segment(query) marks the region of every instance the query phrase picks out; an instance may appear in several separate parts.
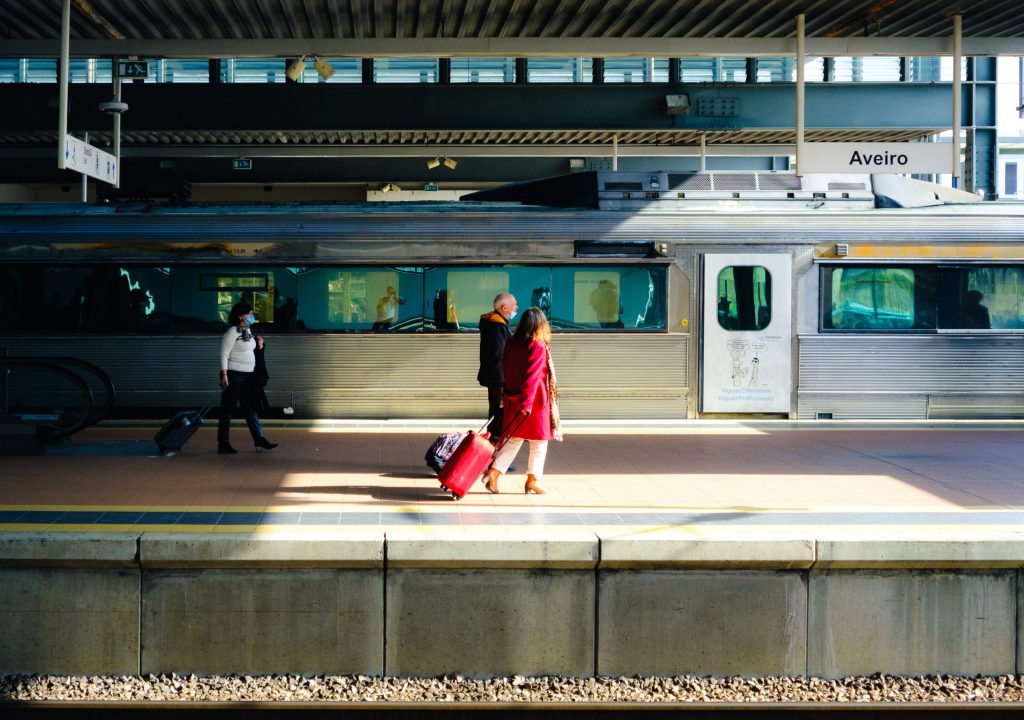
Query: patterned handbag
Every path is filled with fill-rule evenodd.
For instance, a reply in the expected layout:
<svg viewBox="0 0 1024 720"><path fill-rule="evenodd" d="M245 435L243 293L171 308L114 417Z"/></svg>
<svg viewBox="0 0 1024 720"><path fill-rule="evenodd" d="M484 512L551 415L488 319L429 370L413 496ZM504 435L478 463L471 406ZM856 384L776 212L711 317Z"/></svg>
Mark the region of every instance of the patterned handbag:
<svg viewBox="0 0 1024 720"><path fill-rule="evenodd" d="M547 378L548 391L550 400L550 413L551 429L554 441L563 441L563 435L560 425L560 416L558 404L558 391L556 375L549 347L546 348L548 375Z"/></svg>

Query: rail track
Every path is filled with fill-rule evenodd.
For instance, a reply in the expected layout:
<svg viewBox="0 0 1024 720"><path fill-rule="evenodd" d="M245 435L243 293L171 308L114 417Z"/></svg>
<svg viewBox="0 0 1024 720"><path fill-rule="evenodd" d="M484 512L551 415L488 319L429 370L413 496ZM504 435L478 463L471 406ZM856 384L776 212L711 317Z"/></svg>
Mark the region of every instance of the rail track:
<svg viewBox="0 0 1024 720"><path fill-rule="evenodd" d="M557 702L535 703L513 702L412 702L204 701L188 702L166 701L96 701L4 700L0 703L0 716L7 718L128 718L174 720L178 718L303 718L344 718L348 720L465 720L481 716L491 720L637 720L766 720L777 718L788 720L875 720L941 718L965 720L1024 717L1024 703L973 702L923 703L783 702L779 703L595 702Z"/></svg>

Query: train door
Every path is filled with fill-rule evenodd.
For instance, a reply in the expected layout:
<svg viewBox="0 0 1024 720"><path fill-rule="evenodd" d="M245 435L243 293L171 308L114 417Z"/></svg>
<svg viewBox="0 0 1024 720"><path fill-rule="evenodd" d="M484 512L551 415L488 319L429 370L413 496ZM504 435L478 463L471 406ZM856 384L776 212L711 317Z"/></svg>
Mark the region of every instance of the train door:
<svg viewBox="0 0 1024 720"><path fill-rule="evenodd" d="M701 411L705 413L789 413L791 408L792 362L791 322L792 310L792 259L789 254L752 253L748 254L704 254L702 266L701 378Z"/></svg>

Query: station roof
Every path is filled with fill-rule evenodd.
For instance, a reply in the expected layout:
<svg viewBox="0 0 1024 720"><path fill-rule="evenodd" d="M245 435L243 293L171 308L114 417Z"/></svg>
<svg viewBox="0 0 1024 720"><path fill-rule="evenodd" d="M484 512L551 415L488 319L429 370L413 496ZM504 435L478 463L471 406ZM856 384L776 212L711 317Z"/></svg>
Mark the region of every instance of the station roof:
<svg viewBox="0 0 1024 720"><path fill-rule="evenodd" d="M314 55L334 57L792 57L795 52L796 14L806 13L806 53L811 56L950 55L954 13L961 13L964 55L1024 54L1024 15L1017 0L374 0L72 0L71 55L79 57L205 58L242 57L286 58ZM440 178L468 183L501 182L564 172L551 158L605 155L613 142L626 154L667 156L686 146L688 155L703 140L730 154L784 155L796 136L790 121L755 125L717 121L699 129L674 122L647 100L649 122L631 125L628 110L604 85L563 89L557 102L534 102L530 91L512 85L501 88L508 100L497 105L467 86L405 88L405 108L389 99L396 89L373 88L374 95L352 100L354 89L324 86L304 88L305 97L295 96L295 88L267 85L246 90L265 99L242 101L224 87L139 86L124 91L131 109L121 124L124 158L194 163L192 179L211 183L237 180L222 158L244 156L273 158L244 179L250 182L346 182L424 179L423 157L437 155L486 158ZM0 57L55 57L59 50L61 3L57 0L0 0ZM863 114L852 123L808 121L807 141L904 141L931 135L937 129L910 121L873 122ZM18 157L25 162L0 173L0 183L18 180L11 176L47 153L56 138L55 121L16 119L0 122L0 157ZM110 120L94 112L71 129L88 130L97 143L110 140ZM346 124L320 108L361 105L362 125ZM147 107L184 118L178 123L162 118L143 122ZM96 108L88 89L74 86L71 100ZM33 106L39 95L26 88L17 98L17 107ZM48 161L46 171L25 171L25 181L40 181L54 173ZM503 123L522 107L529 108L529 117ZM445 120L444 106L455 107L459 122ZM204 116L180 112L192 105L206 109ZM362 158L362 164L337 165L337 159ZM617 105L623 121L603 110ZM876 116L889 109L879 100Z"/></svg>
<svg viewBox="0 0 1024 720"><path fill-rule="evenodd" d="M795 36L795 15L806 12L806 37L824 40L863 39L883 40L895 54L926 54L929 46L949 53L949 48L909 41L952 37L952 14L961 13L965 39L999 38L1019 41L1024 35L1024 16L1017 0L379 0L370 3L363 0L202 0L73 0L72 39L86 40L146 41L154 48L179 47L179 53L233 48L235 52L288 52L288 46L307 53L346 50L350 54L371 56L380 52L520 56L538 54L572 55L584 48L605 48L589 55L625 53L646 56L687 55L685 43L659 43L665 40L730 40L733 51L714 54L771 54L771 45L737 41L789 39ZM59 37L62 4L53 0L0 0L3 45L19 40L51 40ZM279 41L325 40L316 49ZM117 45L95 43L86 47L111 49Z"/></svg>

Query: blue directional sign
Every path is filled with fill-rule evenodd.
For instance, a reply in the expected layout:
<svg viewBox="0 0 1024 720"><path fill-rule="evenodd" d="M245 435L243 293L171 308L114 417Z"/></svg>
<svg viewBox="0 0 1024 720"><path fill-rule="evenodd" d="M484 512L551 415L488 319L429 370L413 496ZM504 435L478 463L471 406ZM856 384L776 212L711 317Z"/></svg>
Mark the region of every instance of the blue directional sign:
<svg viewBox="0 0 1024 720"><path fill-rule="evenodd" d="M149 62L145 60L120 60L116 62L115 77L121 79L144 79L149 77Z"/></svg>
<svg viewBox="0 0 1024 720"><path fill-rule="evenodd" d="M248 158L234 158L232 161L232 169L237 170L252 170L252 159Z"/></svg>

